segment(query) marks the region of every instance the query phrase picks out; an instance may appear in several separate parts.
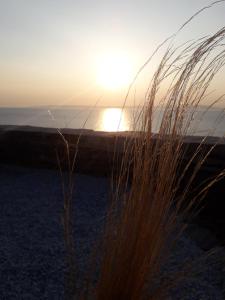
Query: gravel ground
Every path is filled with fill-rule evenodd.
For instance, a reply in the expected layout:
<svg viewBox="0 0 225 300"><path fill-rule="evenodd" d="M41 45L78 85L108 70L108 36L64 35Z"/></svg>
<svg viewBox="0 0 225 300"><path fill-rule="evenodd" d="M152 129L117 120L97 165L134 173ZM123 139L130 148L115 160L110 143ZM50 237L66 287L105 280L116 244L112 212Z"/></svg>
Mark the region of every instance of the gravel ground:
<svg viewBox="0 0 225 300"><path fill-rule="evenodd" d="M64 275L65 271L63 235L61 220L61 215L63 207L63 199L61 189L61 179L57 171L32 169L12 166L0 165L0 214L0 299L4 300L15 299L64 299ZM104 178L99 178L82 175L76 175L75 180L76 189L74 194L75 210L74 214L77 257L81 271L85 269L87 258L91 248L100 230L106 207L107 194L109 189L109 181ZM224 285L224 275L221 262L214 264L212 258L194 265L196 269L204 271L189 278L172 290L168 299L191 299L195 300L200 299L220 300L225 298L222 292ZM193 261L203 255L204 251L192 240L184 234L180 239L175 250L171 256L168 263L164 268L165 274L169 274L179 269L179 265L187 259ZM217 256L220 260L221 252Z"/></svg>

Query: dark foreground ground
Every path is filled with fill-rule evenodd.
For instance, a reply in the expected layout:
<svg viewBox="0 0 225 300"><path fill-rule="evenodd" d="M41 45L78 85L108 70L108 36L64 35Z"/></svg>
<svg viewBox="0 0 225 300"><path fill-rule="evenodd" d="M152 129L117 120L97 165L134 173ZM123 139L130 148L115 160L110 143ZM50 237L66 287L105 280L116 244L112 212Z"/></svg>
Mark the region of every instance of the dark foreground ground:
<svg viewBox="0 0 225 300"><path fill-rule="evenodd" d="M63 230L61 221L63 205L63 199L61 189L61 181L58 172L54 171L15 167L4 165L0 165L0 268L0 299L63 299L64 287L65 258L64 254ZM91 177L79 175L75 177L77 187L74 196L74 202L76 209L74 214L77 257L79 263L79 267L84 270L85 262L92 243L94 243L104 215L108 185L107 179Z"/></svg>
<svg viewBox="0 0 225 300"><path fill-rule="evenodd" d="M0 299L64 299L65 255L63 237L63 231L61 219L63 207L63 198L56 156L58 152L62 160L62 166L66 167L65 145L59 134L52 129L28 128L13 128L9 126L0 128ZM74 230L76 245L76 257L78 264L78 282L86 270L88 256L101 230L105 215L109 189L109 181L113 160L113 151L116 138L120 154L124 137L111 134L84 131L80 140L76 168L79 174L74 175L75 185L74 200ZM180 268L180 264L189 259L193 262L204 255L206 250L216 247L220 250L214 257L194 264L201 273L190 277L176 289L171 290L171 299L225 299L225 283L224 264L221 259L224 252L225 226L225 180L215 185L208 194L205 201L205 207L200 216L189 225L186 233L182 236L164 269L166 276ZM210 156L197 177L196 185L225 167L225 145L221 142ZM197 139L188 138L187 143L186 161L193 150L199 144ZM80 132L67 130L64 136L75 146ZM215 140L209 139L205 150Z"/></svg>
<svg viewBox="0 0 225 300"><path fill-rule="evenodd" d="M65 271L63 234L61 220L63 205L63 199L61 189L61 180L57 171L51 170L19 167L0 164L0 171L0 299L8 300L19 299L64 299L64 277ZM76 248L76 256L79 268L78 279L80 279L87 266L87 259L99 233L104 219L109 188L109 182L107 178L82 175L74 176L75 184L74 202L75 208L74 221ZM203 261L195 262L195 271L200 271L199 274L192 275L176 289L171 290L171 294L169 299L220 300L224 299L225 278L224 265L221 259L224 249L220 247L219 252L210 259ZM205 244L201 240L202 236L214 243L213 237L208 233L203 234L196 225L191 225L187 233L182 236L164 269L166 276L179 269L181 264L188 259L193 262L203 256L205 252ZM199 229L200 238L195 235Z"/></svg>

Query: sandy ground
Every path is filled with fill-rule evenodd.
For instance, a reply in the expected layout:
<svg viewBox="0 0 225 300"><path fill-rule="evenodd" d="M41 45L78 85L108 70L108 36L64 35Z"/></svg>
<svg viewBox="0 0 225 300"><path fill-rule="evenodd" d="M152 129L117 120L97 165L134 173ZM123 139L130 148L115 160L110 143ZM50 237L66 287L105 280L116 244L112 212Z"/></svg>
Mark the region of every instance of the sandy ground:
<svg viewBox="0 0 225 300"><path fill-rule="evenodd" d="M34 169L3 165L0 165L0 259L0 299L64 299L64 274L65 270L63 234L61 220L63 205L63 200L61 188L61 180L58 172L56 171ZM76 255L81 276L86 267L87 257L101 229L106 209L107 197L109 189L109 180L105 178L80 175L75 175L75 184L74 203L75 207L74 216L74 230L77 251ZM223 289L225 276L222 270L223 266L220 262L214 265L210 260L196 264L197 269L204 270L200 274L192 276L176 289L171 290L170 299L208 299L220 300L224 299ZM166 275L180 268L180 264L187 259L195 260L205 253L195 242L183 234L164 269Z"/></svg>

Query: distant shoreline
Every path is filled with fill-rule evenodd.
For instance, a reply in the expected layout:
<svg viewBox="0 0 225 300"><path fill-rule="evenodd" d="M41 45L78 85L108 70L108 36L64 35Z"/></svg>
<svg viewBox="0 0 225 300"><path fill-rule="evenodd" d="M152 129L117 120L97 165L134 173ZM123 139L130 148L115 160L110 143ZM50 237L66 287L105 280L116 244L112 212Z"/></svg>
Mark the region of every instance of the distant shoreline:
<svg viewBox="0 0 225 300"><path fill-rule="evenodd" d="M67 128L60 128L60 132L64 134L75 135L100 136L110 137L115 136L119 136L123 137L131 135L134 132L130 131L116 131L112 132L106 131L98 131L91 129L79 128L81 129ZM35 126L25 125L0 125L0 135L1 135L9 131L31 132L35 133L40 132L38 133L49 134L59 134L58 132L58 128L48 127ZM184 143L199 143L205 138L204 144L213 144L217 143L220 145L225 145L225 137L213 136L206 136L208 137L200 136L188 135L184 137ZM155 133L155 138L157 138L157 133Z"/></svg>
<svg viewBox="0 0 225 300"><path fill-rule="evenodd" d="M60 129L60 133L56 128L50 128L26 126L0 125L0 162L5 163L24 165L37 167L52 168L59 168L57 156L62 160L62 166L65 170L68 168L67 152L65 141L68 141L71 158L77 150L76 165L75 172L104 176L111 176L112 168L116 172L114 158L115 146L118 160L117 163L122 159L123 155L125 139L130 136L133 132L111 132L97 131L86 129ZM225 140L218 137L207 137L203 142L203 137L197 136L185 136L183 146L185 150L182 163L184 166L196 150L196 149L202 142L201 149L206 153L215 143L215 147L202 167L203 172L214 172L223 168L225 169ZM154 136L157 141L157 133Z"/></svg>

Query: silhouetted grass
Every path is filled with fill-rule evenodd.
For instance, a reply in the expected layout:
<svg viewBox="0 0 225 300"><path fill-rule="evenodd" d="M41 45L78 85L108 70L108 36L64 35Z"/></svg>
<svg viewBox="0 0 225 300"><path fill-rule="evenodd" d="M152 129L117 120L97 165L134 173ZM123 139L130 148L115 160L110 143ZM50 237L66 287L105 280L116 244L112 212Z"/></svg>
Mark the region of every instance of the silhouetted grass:
<svg viewBox="0 0 225 300"><path fill-rule="evenodd" d="M113 196L107 216L100 257L96 258L92 265L93 273L79 298L84 299L109 300L123 300L162 299L166 297L168 290L182 279L185 272L185 265L180 273L174 275L174 280L161 278L161 270L172 250L178 238L185 228L184 223L180 223L180 219L189 219L199 208L199 204L210 187L217 181L224 177L224 171L220 172L217 176L205 183L195 192L191 191L192 184L198 172L216 145L212 145L206 153L201 150L206 140L206 136L202 139L189 161L185 163L184 158L185 153L184 138L188 133L198 107L207 99L210 84L225 62L224 40L225 36L225 26L213 35L196 41L187 43L175 49L171 45L165 52L154 74L146 95L146 101L141 111L136 117L137 131L132 132L126 139L124 146L124 154L119 173L113 175ZM69 179L69 190L64 195L64 223L66 250L68 254L69 278L68 298L73 298L76 291L72 291L75 279L74 274L76 267L73 260L74 251L72 238L71 207L73 183L71 181L75 158L70 166L70 153L67 149L70 174ZM158 103L162 110L162 118L159 123L159 129L157 135L153 135L153 121ZM220 97L209 103L206 110L210 108L224 98ZM185 188L181 188L182 179L189 174Z"/></svg>
<svg viewBox="0 0 225 300"><path fill-rule="evenodd" d="M104 300L127 299L131 300L152 299L164 299L170 287L177 283L165 280L160 282L160 271L178 238L185 228L184 224L178 227L178 220L190 217L199 207L199 203L209 188L217 181L224 177L224 171L220 172L217 176L206 183L187 200L194 178L215 146L214 144L207 153L202 153L202 146L207 138L203 138L192 157L185 165L183 160L185 152L184 137L187 134L198 107L206 97L211 81L224 64L225 60L225 50L221 48L225 35L225 27L211 36L185 45L177 49L169 48L164 55L153 77L142 112L138 117L140 130L132 133L125 143L125 150L120 172L116 177L114 193L106 224L97 283L91 291L86 291L88 295L92 294L93 299ZM168 87L159 100L163 115L157 136L152 133L152 125L156 105L159 101L158 97L159 91L163 86L165 81ZM193 165L194 160L195 164L183 190L178 192L182 180ZM223 98L219 98L207 105L209 109ZM179 281L179 276L174 276L174 280Z"/></svg>

